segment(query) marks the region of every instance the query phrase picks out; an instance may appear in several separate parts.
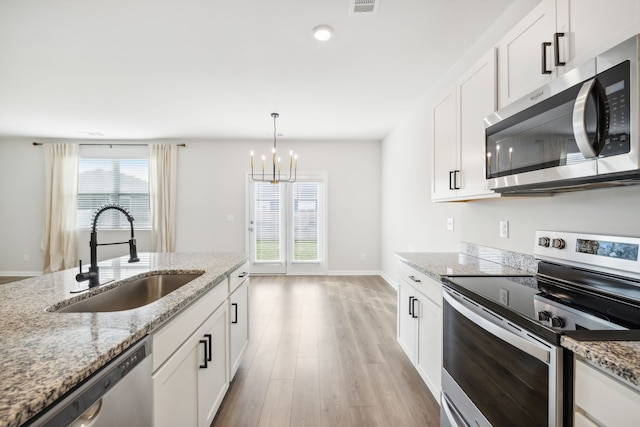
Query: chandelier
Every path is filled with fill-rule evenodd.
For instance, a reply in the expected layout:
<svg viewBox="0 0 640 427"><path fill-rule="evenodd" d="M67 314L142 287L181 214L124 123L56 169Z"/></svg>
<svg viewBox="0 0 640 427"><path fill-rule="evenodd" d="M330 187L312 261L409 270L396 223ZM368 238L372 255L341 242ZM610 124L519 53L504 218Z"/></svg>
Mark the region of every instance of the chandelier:
<svg viewBox="0 0 640 427"><path fill-rule="evenodd" d="M276 120L280 115L277 113L271 113L274 123L274 136L273 140L271 174L265 175L265 166L266 156L262 155L262 174L254 174L254 152L250 151L251 161L251 180L258 182L268 182L272 184L277 184L281 182L295 182L297 174L297 156L291 150L289 153L289 168L288 175L281 172L281 158L277 156L276 139Z"/></svg>

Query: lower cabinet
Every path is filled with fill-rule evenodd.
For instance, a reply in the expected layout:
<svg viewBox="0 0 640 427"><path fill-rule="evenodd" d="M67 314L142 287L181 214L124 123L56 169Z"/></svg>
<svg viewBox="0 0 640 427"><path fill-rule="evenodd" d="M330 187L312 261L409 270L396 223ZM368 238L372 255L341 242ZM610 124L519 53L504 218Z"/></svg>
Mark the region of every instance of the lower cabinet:
<svg viewBox="0 0 640 427"><path fill-rule="evenodd" d="M579 427L614 426L618 427L637 426L640 418L640 391L580 359L576 359L574 366L574 426Z"/></svg>
<svg viewBox="0 0 640 427"><path fill-rule="evenodd" d="M233 379L238 368L245 350L248 344L249 334L248 309L248 291L250 280L247 278L233 291L229 298L229 317L230 353L229 368L231 381Z"/></svg>
<svg viewBox="0 0 640 427"><path fill-rule="evenodd" d="M207 427L211 424L228 388L227 367L227 305L223 304L203 322L152 376L154 399L154 426L192 426Z"/></svg>
<svg viewBox="0 0 640 427"><path fill-rule="evenodd" d="M440 401L441 383L442 351L442 285L437 281L428 277L422 273L403 263L398 261L399 282L398 291L398 341L437 401Z"/></svg>

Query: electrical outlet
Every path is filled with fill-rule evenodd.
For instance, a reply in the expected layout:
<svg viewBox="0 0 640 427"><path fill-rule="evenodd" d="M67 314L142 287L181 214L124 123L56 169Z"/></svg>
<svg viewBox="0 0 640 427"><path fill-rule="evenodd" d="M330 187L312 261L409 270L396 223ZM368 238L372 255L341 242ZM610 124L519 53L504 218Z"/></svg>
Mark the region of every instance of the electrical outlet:
<svg viewBox="0 0 640 427"><path fill-rule="evenodd" d="M226 221L229 222L234 222L235 220L235 219L234 215L230 214L229 213L226 217Z"/></svg>
<svg viewBox="0 0 640 427"><path fill-rule="evenodd" d="M454 219L452 218L447 218L447 230L449 231L453 231L454 229Z"/></svg>
<svg viewBox="0 0 640 427"><path fill-rule="evenodd" d="M500 221L500 237L503 238L508 238L509 236L509 221Z"/></svg>
<svg viewBox="0 0 640 427"><path fill-rule="evenodd" d="M508 305L508 290L506 289L500 288L500 303L504 305Z"/></svg>
<svg viewBox="0 0 640 427"><path fill-rule="evenodd" d="M366 259L366 254L364 253L362 253L360 257L361 261L365 261Z"/></svg>
<svg viewBox="0 0 640 427"><path fill-rule="evenodd" d="M30 258L28 254L24 254L23 257L23 261L25 262L29 262L30 260Z"/></svg>

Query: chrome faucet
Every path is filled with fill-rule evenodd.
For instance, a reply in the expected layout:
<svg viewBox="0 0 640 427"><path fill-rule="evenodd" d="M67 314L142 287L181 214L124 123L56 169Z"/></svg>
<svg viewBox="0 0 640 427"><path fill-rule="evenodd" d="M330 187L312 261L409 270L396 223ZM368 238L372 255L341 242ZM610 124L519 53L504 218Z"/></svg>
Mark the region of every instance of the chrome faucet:
<svg viewBox="0 0 640 427"><path fill-rule="evenodd" d="M93 217L93 224L90 238L91 262L88 272L82 272L82 260L79 261L79 268L80 272L76 275L76 280L80 282L88 280L90 288L99 285L99 269L97 263L97 246L107 245L124 244L129 243L130 257L128 261L130 263L139 261L137 253L136 241L134 237L134 230L133 223L134 219L128 211L121 206L116 204L109 204L101 207L97 210ZM131 237L130 241L98 244L97 241L97 230L96 230L98 218L104 211L114 209L123 213L127 218L130 224L131 232Z"/></svg>

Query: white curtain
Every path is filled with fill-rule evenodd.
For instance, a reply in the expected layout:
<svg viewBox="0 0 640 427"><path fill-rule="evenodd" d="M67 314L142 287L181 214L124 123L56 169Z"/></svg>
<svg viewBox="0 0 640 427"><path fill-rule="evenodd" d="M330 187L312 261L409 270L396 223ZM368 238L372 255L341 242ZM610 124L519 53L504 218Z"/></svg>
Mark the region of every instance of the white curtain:
<svg viewBox="0 0 640 427"><path fill-rule="evenodd" d="M79 149L77 144L55 143L43 143L45 166L45 219L41 244L44 255L44 272L48 273L70 268L75 266L77 253L76 234L77 189L78 175Z"/></svg>
<svg viewBox="0 0 640 427"><path fill-rule="evenodd" d="M175 248L175 223L176 201L177 149L176 144L149 144L149 190L152 236L152 252L173 252Z"/></svg>

